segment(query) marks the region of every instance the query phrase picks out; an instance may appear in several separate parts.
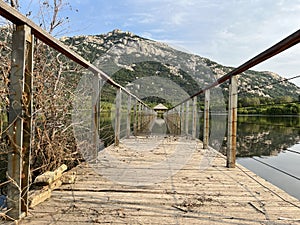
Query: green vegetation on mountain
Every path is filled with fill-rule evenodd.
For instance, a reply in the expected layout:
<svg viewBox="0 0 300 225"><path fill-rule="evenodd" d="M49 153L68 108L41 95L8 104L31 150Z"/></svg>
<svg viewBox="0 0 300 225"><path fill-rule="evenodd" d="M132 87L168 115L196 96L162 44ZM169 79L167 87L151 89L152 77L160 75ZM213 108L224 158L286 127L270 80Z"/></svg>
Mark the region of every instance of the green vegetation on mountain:
<svg viewBox="0 0 300 225"><path fill-rule="evenodd" d="M133 34L129 32L123 32L119 30L115 30L107 34L88 36L65 37L61 40L100 68L120 84L125 86L143 77L152 76L158 76L172 81L177 84L187 93L191 95L197 92L234 68L223 66L209 59L195 55L186 53L172 48L165 44L146 39ZM281 114L299 114L299 102L300 88L276 74L271 72L264 71L260 72L252 70L247 70L238 76L239 108L239 113ZM226 103L228 99L228 82L220 85L224 98ZM106 99L114 99L113 93L113 89L104 91L111 94ZM151 101L155 101L155 96L147 99ZM197 99L203 101L203 95ZM152 90L156 93L160 90Z"/></svg>
<svg viewBox="0 0 300 225"><path fill-rule="evenodd" d="M138 78L145 77L156 76L168 79L172 81L180 86L190 95L194 94L195 90L199 90L199 86L195 80L188 74L185 71L181 70L178 71L179 74L176 76L174 76L168 67L158 62L142 62L137 64L136 64L133 71L126 69L122 69L113 74L112 78L117 82L122 85L125 86L129 83L133 82L136 78L137 76Z"/></svg>

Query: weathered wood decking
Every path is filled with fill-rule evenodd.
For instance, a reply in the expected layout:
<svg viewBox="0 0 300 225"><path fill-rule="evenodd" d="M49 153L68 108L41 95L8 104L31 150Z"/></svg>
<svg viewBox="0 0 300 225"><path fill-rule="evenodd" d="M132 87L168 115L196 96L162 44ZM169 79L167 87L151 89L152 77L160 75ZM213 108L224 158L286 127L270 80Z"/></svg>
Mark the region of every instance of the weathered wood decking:
<svg viewBox="0 0 300 225"><path fill-rule="evenodd" d="M71 171L76 171L78 176L76 183L72 185L65 185L54 191L51 198L30 210L29 216L21 221L20 224L105 224L253 224L300 224L300 202L283 191L262 179L240 165L234 169L229 169L225 167L226 162L223 156L212 151L202 150L202 142L179 138L152 138L127 139L122 141L120 147L112 146L104 150L111 156L120 159L119 169L113 170L112 164L104 159L94 167L106 174L106 178L84 163ZM189 148L188 153L193 147L197 147L188 162L177 173L161 181L156 182L155 173L159 177L167 176L171 170L176 170L175 163L180 164L185 158L185 149ZM166 162L157 167L152 165L162 160ZM181 157L170 160L165 160L176 154ZM119 184L111 180L117 180L131 185ZM128 170L136 174L136 181L131 173L125 174ZM111 169L107 171L103 170L104 166ZM146 180L153 184L145 185ZM206 169L206 162L210 162Z"/></svg>

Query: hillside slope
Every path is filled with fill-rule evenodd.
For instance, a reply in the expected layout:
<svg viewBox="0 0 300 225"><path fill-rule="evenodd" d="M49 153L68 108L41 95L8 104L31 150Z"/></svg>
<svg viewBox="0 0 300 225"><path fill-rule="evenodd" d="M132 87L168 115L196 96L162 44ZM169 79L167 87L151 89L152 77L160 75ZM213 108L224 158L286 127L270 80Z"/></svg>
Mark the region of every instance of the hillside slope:
<svg viewBox="0 0 300 225"><path fill-rule="evenodd" d="M126 31L115 30L106 34L89 36L64 37L60 39L74 50L96 65L123 85L126 85L136 79L145 76L163 74L182 87L188 94L192 94L211 83L228 72L233 69L222 65L200 56L183 52L170 47L166 44L143 38ZM262 72L248 70L240 75L238 80L239 86L239 99L247 97L251 98L255 97L262 98L280 98L288 96L290 98L297 99L300 94L300 88L290 82L284 80L284 78L275 73L266 71ZM221 85L224 93L228 92L228 85Z"/></svg>

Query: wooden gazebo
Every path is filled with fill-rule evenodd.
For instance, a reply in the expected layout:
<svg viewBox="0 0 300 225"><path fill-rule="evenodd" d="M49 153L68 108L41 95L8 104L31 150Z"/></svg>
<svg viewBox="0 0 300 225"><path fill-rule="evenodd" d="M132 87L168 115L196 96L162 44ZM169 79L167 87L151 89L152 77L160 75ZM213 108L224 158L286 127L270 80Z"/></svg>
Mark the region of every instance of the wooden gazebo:
<svg viewBox="0 0 300 225"><path fill-rule="evenodd" d="M162 114L168 110L168 108L164 105L160 103L160 104L157 105L152 109L159 114Z"/></svg>

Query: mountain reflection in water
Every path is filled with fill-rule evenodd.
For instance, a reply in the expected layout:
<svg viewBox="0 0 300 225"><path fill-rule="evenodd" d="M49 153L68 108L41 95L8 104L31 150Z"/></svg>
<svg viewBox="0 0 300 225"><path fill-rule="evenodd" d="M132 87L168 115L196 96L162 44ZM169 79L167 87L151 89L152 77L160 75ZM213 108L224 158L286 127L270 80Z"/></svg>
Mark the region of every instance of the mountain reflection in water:
<svg viewBox="0 0 300 225"><path fill-rule="evenodd" d="M249 169L261 177L277 186L300 200L300 168L299 164L300 160L300 117L279 117L257 116L238 116L237 143L237 162Z"/></svg>

